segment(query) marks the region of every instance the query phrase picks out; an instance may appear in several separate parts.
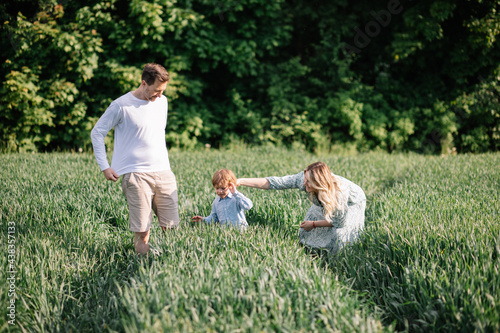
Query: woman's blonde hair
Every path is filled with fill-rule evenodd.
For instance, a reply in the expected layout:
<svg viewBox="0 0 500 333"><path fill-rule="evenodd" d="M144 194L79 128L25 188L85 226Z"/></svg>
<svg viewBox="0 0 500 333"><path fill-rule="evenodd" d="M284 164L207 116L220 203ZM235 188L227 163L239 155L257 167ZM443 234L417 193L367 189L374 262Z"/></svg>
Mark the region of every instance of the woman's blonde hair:
<svg viewBox="0 0 500 333"><path fill-rule="evenodd" d="M312 189L312 195L316 195L317 199L321 202L325 211L325 217L328 221L337 210L342 211L344 208L344 197L338 179L332 173L327 165L322 162L316 162L306 167L304 171L304 176Z"/></svg>

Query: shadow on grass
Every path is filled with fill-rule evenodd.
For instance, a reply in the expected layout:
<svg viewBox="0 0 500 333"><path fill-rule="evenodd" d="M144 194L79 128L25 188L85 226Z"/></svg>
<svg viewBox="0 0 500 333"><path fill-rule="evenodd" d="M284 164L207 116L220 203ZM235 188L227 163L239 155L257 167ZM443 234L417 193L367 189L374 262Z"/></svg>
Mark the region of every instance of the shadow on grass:
<svg viewBox="0 0 500 333"><path fill-rule="evenodd" d="M98 220L107 225L113 228L121 229L128 229L129 222L128 219L128 207L126 216L120 216L119 212L108 207L104 206L100 200L96 200L90 203L91 211L95 212Z"/></svg>
<svg viewBox="0 0 500 333"><path fill-rule="evenodd" d="M123 297L122 291L125 287L130 286L138 275L142 267L150 266L155 259L153 256L140 256L136 254L133 245L133 237L121 237L121 241L112 240L102 243L100 248L95 248L94 262L91 269L83 274L75 275L69 283L72 287L72 292L63 308L61 316L65 320L61 322L61 330L86 331L124 331L122 320L123 306L120 301Z"/></svg>

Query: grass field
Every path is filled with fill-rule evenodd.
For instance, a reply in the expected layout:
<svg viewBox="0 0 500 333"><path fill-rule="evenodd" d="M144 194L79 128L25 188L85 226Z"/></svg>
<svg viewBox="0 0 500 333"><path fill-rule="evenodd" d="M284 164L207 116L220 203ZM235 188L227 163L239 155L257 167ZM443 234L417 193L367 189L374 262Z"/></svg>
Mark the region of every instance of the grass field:
<svg viewBox="0 0 500 333"><path fill-rule="evenodd" d="M170 159L179 184L181 225L178 230L162 235L156 223L152 230L152 241L163 253L158 257L140 258L134 254L126 204L119 183L106 182L91 154L0 154L0 216L2 223L1 288L0 331L64 331L267 332L381 332L385 331L500 332L500 154L462 155L445 157L376 153L347 156L319 156L276 149L249 149L237 151L171 152ZM247 188L240 189L255 205L246 215L251 227L245 232L189 223L190 217L196 214L208 216L214 195L211 185L212 172L221 167L231 168L239 177L256 177L296 173L317 159L326 162L334 172L359 184L368 195L366 228L361 240L336 256L314 255L298 244L298 226L310 204L304 193L296 191L263 191ZM15 299L15 325L10 325L12 310L7 307Z"/></svg>

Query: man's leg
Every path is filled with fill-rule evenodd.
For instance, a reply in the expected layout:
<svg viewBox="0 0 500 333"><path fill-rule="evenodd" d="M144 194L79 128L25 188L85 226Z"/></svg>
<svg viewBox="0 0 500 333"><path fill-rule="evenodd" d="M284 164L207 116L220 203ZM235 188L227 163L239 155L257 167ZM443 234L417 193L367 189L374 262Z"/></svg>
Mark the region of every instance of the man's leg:
<svg viewBox="0 0 500 333"><path fill-rule="evenodd" d="M151 176L146 173L133 173L124 175L122 186L123 191L128 203L129 209L129 216L130 230L134 232L134 246L137 253L142 254L146 254L150 248L148 244L149 240L152 215L151 207L153 194L152 187L152 181Z"/></svg>
<svg viewBox="0 0 500 333"><path fill-rule="evenodd" d="M134 243L135 249L137 253L142 255L146 254L149 250L149 246L148 244L149 240L150 230L143 232L135 232L134 239Z"/></svg>
<svg viewBox="0 0 500 333"><path fill-rule="evenodd" d="M154 211L158 217L160 226L164 232L167 230L172 230L179 225L178 200L177 184L175 176L171 170L158 172L158 176L159 178L156 184L156 189L152 206Z"/></svg>

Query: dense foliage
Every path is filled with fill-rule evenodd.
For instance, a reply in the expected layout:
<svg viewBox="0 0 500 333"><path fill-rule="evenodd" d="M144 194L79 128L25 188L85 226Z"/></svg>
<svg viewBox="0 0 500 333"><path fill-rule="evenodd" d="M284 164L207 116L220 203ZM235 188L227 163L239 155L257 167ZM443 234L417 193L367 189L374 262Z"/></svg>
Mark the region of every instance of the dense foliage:
<svg viewBox="0 0 500 333"><path fill-rule="evenodd" d="M100 1L13 0L0 5L2 65L0 71L1 89L0 122L1 150L9 151L90 149L89 133L94 123L113 99L138 86L141 69L146 62L160 62L172 73L172 80L167 93L171 104L167 138L169 145L187 148L208 144L218 146L237 141L253 144L269 143L300 146L310 150L327 149L335 144L359 149L409 150L434 153L446 152L454 148L461 152L480 152L500 149L500 47L497 39L500 33L500 17L497 0L427 0L287 1L241 0L224 1L208 0L177 1L173 0L120 0Z"/></svg>

